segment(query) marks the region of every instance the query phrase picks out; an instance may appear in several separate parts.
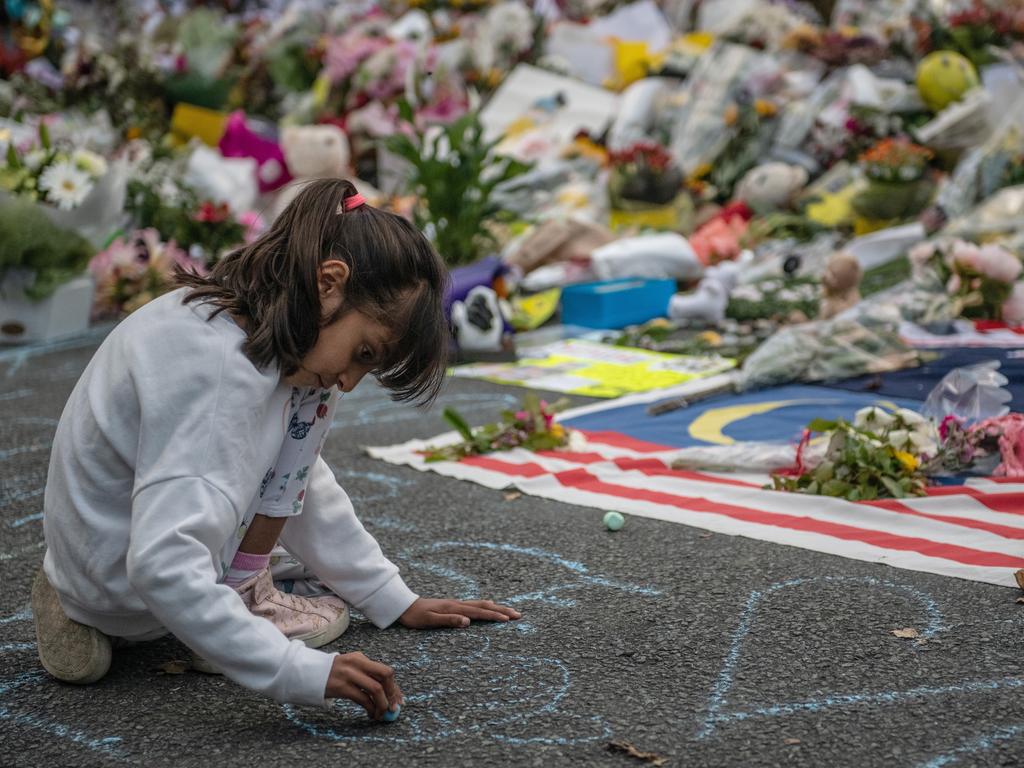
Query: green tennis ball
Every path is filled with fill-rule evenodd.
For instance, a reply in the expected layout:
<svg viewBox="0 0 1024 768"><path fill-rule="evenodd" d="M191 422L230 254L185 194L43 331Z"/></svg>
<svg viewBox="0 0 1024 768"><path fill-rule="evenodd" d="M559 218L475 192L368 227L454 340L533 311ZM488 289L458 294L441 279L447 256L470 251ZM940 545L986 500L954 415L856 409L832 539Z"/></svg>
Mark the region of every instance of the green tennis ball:
<svg viewBox="0 0 1024 768"><path fill-rule="evenodd" d="M980 81L977 71L969 60L961 54L951 51L936 51L925 57L917 67L916 82L919 92L923 100L932 111L938 112L950 104L959 100L971 89L978 86Z"/></svg>
<svg viewBox="0 0 1024 768"><path fill-rule="evenodd" d="M618 531L625 525L625 518L621 513L614 511L609 511L604 515L603 522L606 527L609 531Z"/></svg>

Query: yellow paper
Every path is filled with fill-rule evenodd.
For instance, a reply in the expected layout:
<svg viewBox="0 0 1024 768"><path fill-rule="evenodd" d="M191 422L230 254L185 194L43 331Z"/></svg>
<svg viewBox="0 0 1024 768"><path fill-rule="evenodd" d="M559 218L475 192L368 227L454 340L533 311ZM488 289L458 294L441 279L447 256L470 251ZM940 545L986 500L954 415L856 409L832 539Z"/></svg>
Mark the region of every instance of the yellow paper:
<svg viewBox="0 0 1024 768"><path fill-rule="evenodd" d="M508 385L594 397L612 397L670 387L692 380L722 373L734 367L735 361L710 355L706 356L673 355L579 340L568 340L530 350L530 355L516 363L474 364L455 367L451 372L455 377L476 378Z"/></svg>
<svg viewBox="0 0 1024 768"><path fill-rule="evenodd" d="M555 288L529 296L517 297L512 300L513 316L511 321L514 328L518 331L536 329L549 320L557 309L561 294L561 288Z"/></svg>
<svg viewBox="0 0 1024 768"><path fill-rule="evenodd" d="M227 113L208 109L185 103L180 103L175 106L171 121L171 132L186 140L196 137L211 147L217 147L226 127Z"/></svg>

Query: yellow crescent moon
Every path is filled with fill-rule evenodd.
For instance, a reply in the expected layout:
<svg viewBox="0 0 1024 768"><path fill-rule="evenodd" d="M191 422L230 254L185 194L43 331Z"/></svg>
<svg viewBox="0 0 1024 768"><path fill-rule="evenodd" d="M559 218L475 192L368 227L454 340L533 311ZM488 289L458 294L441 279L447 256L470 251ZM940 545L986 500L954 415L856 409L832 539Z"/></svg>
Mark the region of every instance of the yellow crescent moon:
<svg viewBox="0 0 1024 768"><path fill-rule="evenodd" d="M749 417L796 405L819 404L831 404L841 401L831 400L797 400L775 401L731 406L707 410L691 422L688 430L691 437L706 443L721 445L734 445L736 440L724 434L723 430L733 423Z"/></svg>

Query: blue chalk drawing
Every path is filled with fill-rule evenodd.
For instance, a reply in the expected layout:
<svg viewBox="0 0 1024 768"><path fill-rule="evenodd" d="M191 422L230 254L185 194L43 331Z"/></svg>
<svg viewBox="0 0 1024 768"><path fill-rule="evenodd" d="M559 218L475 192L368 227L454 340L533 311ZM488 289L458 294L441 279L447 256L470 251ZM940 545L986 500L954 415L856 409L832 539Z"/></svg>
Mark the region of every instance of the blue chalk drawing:
<svg viewBox="0 0 1024 768"><path fill-rule="evenodd" d="M72 337L34 344L9 350L0 351L0 362L10 361L11 363L6 373L6 377L12 377L30 358L49 353L84 347L100 341L115 327L116 323L105 323L91 328ZM77 366L80 372L82 366Z"/></svg>
<svg viewBox="0 0 1024 768"><path fill-rule="evenodd" d="M14 560L24 555L29 554L35 555L38 550L45 547L45 541L40 541L21 547L12 551L0 552L0 562Z"/></svg>
<svg viewBox="0 0 1024 768"><path fill-rule="evenodd" d="M23 388L0 394L0 401L8 401L28 397L34 394L35 390L30 388Z"/></svg>
<svg viewBox="0 0 1024 768"><path fill-rule="evenodd" d="M20 611L13 614L7 617L0 618L0 625L30 620L33 615L30 607L26 607Z"/></svg>
<svg viewBox="0 0 1024 768"><path fill-rule="evenodd" d="M1024 734L1024 725L1002 727L991 733L977 738L949 752L934 758L920 765L920 768L943 768L948 765L954 765L963 758L968 758L995 748L1001 742L1008 741Z"/></svg>
<svg viewBox="0 0 1024 768"><path fill-rule="evenodd" d="M572 607L576 602L557 596L562 592L580 589L589 586L598 586L649 597L656 597L662 594L659 590L617 581L591 574L584 564L564 558L557 554L543 549L522 547L516 545L485 542L469 542L447 541L410 548L400 553L399 557L411 567L434 573L461 585L461 591L457 596L461 599L477 599L480 595L479 585L474 579L439 565L414 559L419 554L428 552L433 553L445 550L462 548L525 556L537 559L570 571L575 580L526 593L502 598L502 603L519 604L530 602L540 602L562 607Z"/></svg>
<svg viewBox="0 0 1024 768"><path fill-rule="evenodd" d="M346 491L354 503L369 503L383 501L400 497L402 490L414 484L412 480L372 471L361 471L345 468L341 468L328 464L337 479L342 486L346 486L345 480L357 480L369 481L381 487L377 493L367 493L355 491Z"/></svg>
<svg viewBox="0 0 1024 768"><path fill-rule="evenodd" d="M835 576L818 578L796 579L774 584L763 591L755 590L749 596L709 700L707 714L697 735L697 739L705 739L711 736L719 725L761 717L778 717L803 712L820 712L834 708L864 703L881 704L897 703L924 697L1024 687L1024 678L1006 677L993 680L967 681L958 684L932 687L926 686L900 691L870 692L851 694L835 694L802 702L782 703L745 711L725 711L728 694L732 687L735 673L759 606L767 598L780 590L803 585L829 583L849 583L904 592L917 601L927 616L927 625L921 635L926 640L948 629L944 624L941 611L933 599L921 591L905 585L873 578Z"/></svg>
<svg viewBox="0 0 1024 768"><path fill-rule="evenodd" d="M364 404L360 403L358 409L341 407L337 409L333 423L334 427L348 427L390 423L422 418L422 411L390 400L381 399ZM455 406L468 417L477 412L493 412L498 406L513 407L520 401L511 394L482 394L454 394L443 398L439 406Z"/></svg>
<svg viewBox="0 0 1024 768"><path fill-rule="evenodd" d="M82 747L118 759L124 759L128 756L119 746L123 740L119 737L110 737L98 738L65 724L53 721L37 715L13 712L4 702L8 693L24 686L41 684L48 680L48 676L40 671L22 672L5 680L0 680L0 720L8 721L20 726L30 727L70 741ZM35 650L35 643L11 643L0 646L0 652L12 652Z"/></svg>
<svg viewBox="0 0 1024 768"><path fill-rule="evenodd" d="M337 742L377 742L391 744L418 744L463 736L484 737L512 745L546 744L564 746L606 739L611 736L611 728L598 716L580 716L562 711L561 706L571 690L571 673L563 661L546 657L492 652L486 636L474 636L480 646L477 650L460 654L435 656L430 651L431 639L426 639L417 646L418 658L394 664L396 672L420 679L429 678L431 670L460 670L457 680L406 696L401 719L384 730L377 724L369 722L362 708L346 700L336 700L333 712L284 705L283 710L290 721L311 735ZM587 733L574 737L557 735L566 730L566 721L573 721L575 731L582 722ZM525 731L535 735L516 735Z"/></svg>
<svg viewBox="0 0 1024 768"><path fill-rule="evenodd" d="M43 513L36 513L11 521L8 525L12 528L17 528L31 522L41 521L43 517Z"/></svg>
<svg viewBox="0 0 1024 768"><path fill-rule="evenodd" d="M436 656L429 652L431 640L426 638L417 648L418 658L393 665L397 673L414 672L417 680L428 678L432 670L462 669L461 682L407 696L401 720L383 733L367 722L363 711L351 702L338 701L335 705L349 723L345 728L338 726L337 714L314 716L287 704L283 708L288 719L311 735L339 742L361 741L395 743L420 743L462 736L482 736L513 745L541 744L568 745L610 738L611 728L597 715L580 716L560 709L571 689L571 673L564 661L545 657L490 651L491 641L483 635L466 635L482 645L472 653ZM423 554L465 549L529 557L569 571L573 581L525 594L501 599L503 603L545 602L564 608L575 603L556 597L556 593L593 586L620 590L647 597L661 596L660 591L595 575L584 564L543 549L498 543L446 541L409 548L397 556L409 567L437 575L454 583L461 600L481 597L477 580L451 567L419 559ZM489 626L489 631L533 634L538 628L521 620ZM586 725L584 735L572 737L561 736L567 721ZM527 730L533 735L526 737L517 734ZM488 695L481 701L481 688Z"/></svg>

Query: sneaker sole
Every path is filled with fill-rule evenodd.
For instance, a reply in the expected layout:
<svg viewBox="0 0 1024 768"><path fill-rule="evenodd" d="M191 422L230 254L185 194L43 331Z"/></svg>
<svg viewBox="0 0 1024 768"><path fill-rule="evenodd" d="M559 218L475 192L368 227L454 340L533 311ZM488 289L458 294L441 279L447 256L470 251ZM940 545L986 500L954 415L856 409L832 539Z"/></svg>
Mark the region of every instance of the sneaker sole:
<svg viewBox="0 0 1024 768"><path fill-rule="evenodd" d="M343 614L335 621L327 625L317 632L292 638L301 641L310 648L319 648L333 641L342 635L350 625L350 615L347 605ZM193 652L191 663L192 669L203 674L222 675L222 671L203 657Z"/></svg>
<svg viewBox="0 0 1024 768"><path fill-rule="evenodd" d="M107 674L111 664L112 654L110 640L98 630L76 622L65 615L56 592L40 566L33 584L31 598L37 642L38 655L43 668L55 678L67 683L82 685L95 683Z"/></svg>

